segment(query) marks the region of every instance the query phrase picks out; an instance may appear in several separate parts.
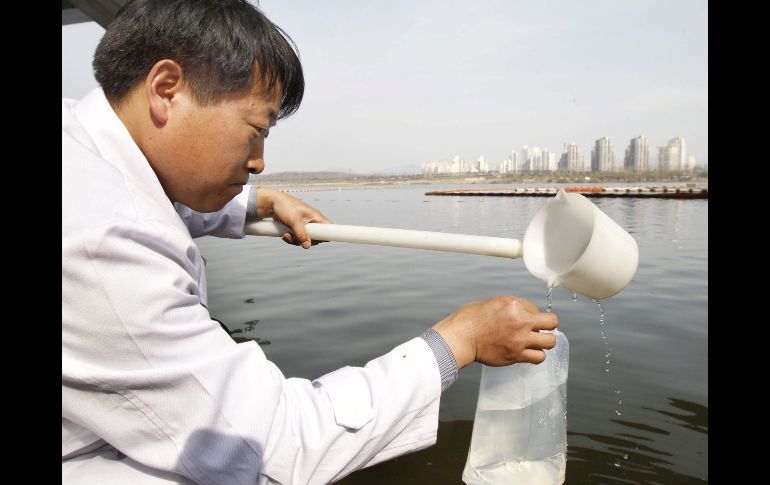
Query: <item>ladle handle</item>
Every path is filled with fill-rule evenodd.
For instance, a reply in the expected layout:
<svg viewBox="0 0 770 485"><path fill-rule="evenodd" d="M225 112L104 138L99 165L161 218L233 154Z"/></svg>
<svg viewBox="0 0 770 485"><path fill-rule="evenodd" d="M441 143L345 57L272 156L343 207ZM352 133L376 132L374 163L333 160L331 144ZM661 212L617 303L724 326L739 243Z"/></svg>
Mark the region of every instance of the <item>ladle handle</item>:
<svg viewBox="0 0 770 485"><path fill-rule="evenodd" d="M511 258L517 258L522 256L521 242L515 239L399 229L331 224L309 223L305 226L311 240L344 242L441 251L483 255ZM246 234L253 235L279 237L285 233L292 233L289 227L277 222L265 220L256 222L247 223L245 227Z"/></svg>

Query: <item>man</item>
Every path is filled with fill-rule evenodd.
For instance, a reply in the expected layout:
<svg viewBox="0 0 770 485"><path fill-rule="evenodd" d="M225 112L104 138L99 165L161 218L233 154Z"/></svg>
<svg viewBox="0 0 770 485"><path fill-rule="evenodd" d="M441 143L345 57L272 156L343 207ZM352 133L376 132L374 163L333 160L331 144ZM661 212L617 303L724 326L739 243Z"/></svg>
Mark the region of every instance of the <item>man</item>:
<svg viewBox="0 0 770 485"><path fill-rule="evenodd" d="M532 303L511 296L467 304L424 333L360 368L346 367L312 381L285 377L254 342L236 344L208 314L204 262L192 238L204 235L243 238L246 217L279 219L293 230L283 240L307 249L312 245L303 227L307 222L329 222L321 213L289 195L261 188L243 190L250 173L262 172L264 142L277 120L297 111L305 85L299 60L287 37L254 7L240 0L142 0L125 5L110 25L95 54L94 69L100 87L79 101L62 100L62 475L63 483L329 483L357 469L435 444L440 394L455 380L458 369L476 361L494 365L544 361L543 350L555 346L554 336L538 331L557 327L556 315L540 313Z"/></svg>

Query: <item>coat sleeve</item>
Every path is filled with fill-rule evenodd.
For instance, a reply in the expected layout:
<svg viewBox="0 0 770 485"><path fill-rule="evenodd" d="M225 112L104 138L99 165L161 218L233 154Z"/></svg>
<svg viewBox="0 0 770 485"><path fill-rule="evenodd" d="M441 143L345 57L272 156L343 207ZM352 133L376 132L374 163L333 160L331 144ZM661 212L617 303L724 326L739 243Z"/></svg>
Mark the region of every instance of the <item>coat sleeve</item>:
<svg viewBox="0 0 770 485"><path fill-rule="evenodd" d="M242 238L246 235L244 228L249 198L255 197L255 186L244 186L243 191L217 212L207 213L198 212L180 203L174 203L174 207L193 238L209 235L213 236L236 239Z"/></svg>
<svg viewBox="0 0 770 485"><path fill-rule="evenodd" d="M136 462L159 471L176 473L203 484L241 483L326 484L359 468L434 444L436 438L441 379L434 355L421 337L410 340L362 367L346 367L312 381L285 377L254 342L235 344L200 304L198 275L203 273L196 247L189 238L146 223L103 225L63 240L62 293L62 417L90 430Z"/></svg>

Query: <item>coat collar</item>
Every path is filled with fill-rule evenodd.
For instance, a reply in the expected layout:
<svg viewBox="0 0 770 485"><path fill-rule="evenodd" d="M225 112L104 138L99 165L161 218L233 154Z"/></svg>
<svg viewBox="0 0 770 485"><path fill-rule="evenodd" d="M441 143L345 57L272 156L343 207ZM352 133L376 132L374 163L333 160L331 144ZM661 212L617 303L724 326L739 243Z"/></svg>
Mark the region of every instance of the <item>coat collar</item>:
<svg viewBox="0 0 770 485"><path fill-rule="evenodd" d="M152 168L125 126L110 105L101 88L95 88L74 106L73 111L76 118L88 134L102 158L117 168L128 180L135 187L159 205L166 208L176 215L176 211Z"/></svg>

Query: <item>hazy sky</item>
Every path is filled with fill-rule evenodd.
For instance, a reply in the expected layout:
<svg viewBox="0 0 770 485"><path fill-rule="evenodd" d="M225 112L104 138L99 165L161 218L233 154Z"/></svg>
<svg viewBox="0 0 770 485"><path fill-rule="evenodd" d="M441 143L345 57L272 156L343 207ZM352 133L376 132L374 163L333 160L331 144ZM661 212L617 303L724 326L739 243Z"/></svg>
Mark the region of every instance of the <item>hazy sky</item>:
<svg viewBox="0 0 770 485"><path fill-rule="evenodd" d="M606 135L612 140L616 163L620 162L630 139L643 133L651 146L650 160L657 163L657 148L676 136L686 138L688 152L701 164L708 159L708 9L706 0L563 0L555 1L340 0L321 2L310 0L262 0L259 4L264 13L289 34L298 45L306 79L306 91L300 111L273 128L266 146L266 174L289 170L337 170L367 172L459 157L474 160L484 153L492 167L525 144L561 153L564 142L575 141L587 163L595 140ZM93 52L105 30L92 22L62 26L62 96L78 98L97 85L89 68Z"/></svg>

